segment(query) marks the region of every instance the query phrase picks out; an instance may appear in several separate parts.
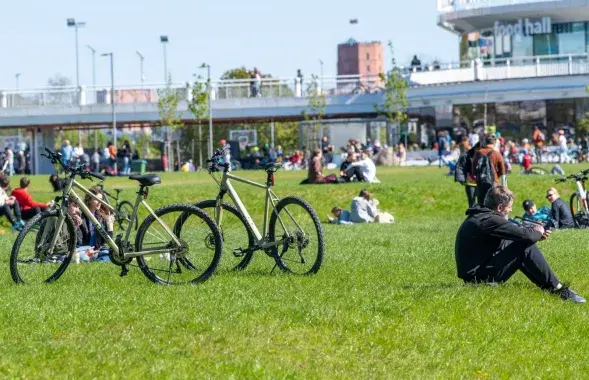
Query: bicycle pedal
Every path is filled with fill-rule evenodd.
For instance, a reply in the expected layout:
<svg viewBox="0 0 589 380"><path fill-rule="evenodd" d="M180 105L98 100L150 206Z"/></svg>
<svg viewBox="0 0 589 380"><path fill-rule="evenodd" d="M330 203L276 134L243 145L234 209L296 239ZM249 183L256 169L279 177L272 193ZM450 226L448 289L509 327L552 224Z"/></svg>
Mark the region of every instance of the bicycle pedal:
<svg viewBox="0 0 589 380"><path fill-rule="evenodd" d="M233 250L233 253L235 257L243 257L245 254L241 248L238 248Z"/></svg>

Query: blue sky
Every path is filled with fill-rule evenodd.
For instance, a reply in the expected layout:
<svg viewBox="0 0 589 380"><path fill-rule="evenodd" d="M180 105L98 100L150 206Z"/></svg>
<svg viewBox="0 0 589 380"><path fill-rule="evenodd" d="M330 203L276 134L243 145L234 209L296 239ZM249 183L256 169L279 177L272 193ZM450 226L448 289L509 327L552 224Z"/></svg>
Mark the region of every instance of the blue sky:
<svg viewBox="0 0 589 380"><path fill-rule="evenodd" d="M319 58L323 60L325 75L336 75L337 45L351 37L361 41L379 40L386 44L389 39L395 44L395 57L399 63L408 63L414 54L418 54L424 63L437 58L444 62L455 62L458 57L458 37L438 27L436 23L436 0L386 0L361 1L345 0L297 1L263 0L239 1L167 0L103 0L99 1L61 0L4 1L0 15L0 52L0 88L15 88L15 73L20 72L19 88L44 87L49 77L59 72L75 82L75 55L74 30L66 27L66 17L86 22L86 27L79 29L80 67L80 83L92 84L92 59L87 43L97 50L96 67L97 85L106 85L110 83L108 58L99 58L98 53L113 51L115 59L115 84L138 84L140 80L138 50L145 56L144 74L148 83L160 83L164 80L163 53L158 37L166 33L170 41L167 48L168 68L175 81L183 82L189 80L203 61L211 64L213 77L218 78L225 70L244 65L249 68L256 66L263 72L278 77L293 77L299 67L305 76L320 72ZM349 18L357 18L360 22L354 26L348 23ZM388 51L385 59L390 62Z"/></svg>

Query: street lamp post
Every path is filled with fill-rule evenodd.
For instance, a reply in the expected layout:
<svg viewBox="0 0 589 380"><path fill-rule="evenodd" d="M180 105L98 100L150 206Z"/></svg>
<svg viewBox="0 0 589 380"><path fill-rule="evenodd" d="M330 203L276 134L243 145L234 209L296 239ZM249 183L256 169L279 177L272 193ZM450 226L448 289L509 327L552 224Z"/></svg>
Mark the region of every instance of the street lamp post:
<svg viewBox="0 0 589 380"><path fill-rule="evenodd" d="M143 92L144 78L144 56L138 51L136 51L136 53L139 57L140 61L140 77L141 89Z"/></svg>
<svg viewBox="0 0 589 380"><path fill-rule="evenodd" d="M76 65L76 84L79 89L80 84L79 79L79 64L78 43L78 28L83 27L85 26L85 22L76 22L74 18L69 18L66 20L68 28L69 27L73 27L75 30L75 43Z"/></svg>
<svg viewBox="0 0 589 380"><path fill-rule="evenodd" d="M92 55L92 81L93 87L92 91L94 95L94 103L97 103L97 97L96 78L95 59L95 55L96 51L92 46L88 45L86 45L89 50L91 51ZM98 132L96 129L94 132L94 148L96 149L98 146L98 135L97 137Z"/></svg>
<svg viewBox="0 0 589 380"><path fill-rule="evenodd" d="M113 60L114 62L113 53L112 52L108 53L104 53L100 56L110 56L110 65L111 87L111 109L112 115L113 143L116 148L116 119L115 104L116 100L114 88L114 65Z"/></svg>
<svg viewBox="0 0 589 380"><path fill-rule="evenodd" d="M167 59L167 55L166 46L169 40L167 35L164 35L160 36L160 42L162 43L163 47L164 67L164 83L167 83L168 81Z"/></svg>
<svg viewBox="0 0 589 380"><path fill-rule="evenodd" d="M13 95L13 99L12 101L14 107L16 105L19 88L19 78L21 75L21 73L16 73L15 76L15 83L16 87L15 88L15 92ZM20 129L19 130L20 132Z"/></svg>
<svg viewBox="0 0 589 380"><path fill-rule="evenodd" d="M211 82L210 65L207 64L207 90L208 100L209 122L209 157L212 157L213 151L213 125L211 101L211 90L212 92Z"/></svg>

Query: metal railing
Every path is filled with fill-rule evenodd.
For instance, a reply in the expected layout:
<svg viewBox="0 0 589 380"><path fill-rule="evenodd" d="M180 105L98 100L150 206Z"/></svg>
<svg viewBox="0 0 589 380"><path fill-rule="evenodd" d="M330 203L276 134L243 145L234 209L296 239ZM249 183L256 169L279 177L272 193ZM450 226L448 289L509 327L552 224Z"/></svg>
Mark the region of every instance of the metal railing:
<svg viewBox="0 0 589 380"><path fill-rule="evenodd" d="M478 81L589 74L589 56L585 54L571 54L487 60L476 60L451 63L422 65L401 69L410 86L414 87L454 83L462 83ZM211 83L211 96L212 100L259 98L294 98L307 97L314 93L329 96L376 93L382 91L385 85L379 75L345 76L316 78L263 78L258 81L250 79L216 81ZM84 87L70 86L12 90L0 90L0 108L70 106L81 106L97 104L110 104L112 96L110 86ZM117 104L157 103L160 95L167 87L164 83L137 85L119 85L115 87L114 96ZM182 102L191 100L191 83L173 83L168 89L174 92Z"/></svg>

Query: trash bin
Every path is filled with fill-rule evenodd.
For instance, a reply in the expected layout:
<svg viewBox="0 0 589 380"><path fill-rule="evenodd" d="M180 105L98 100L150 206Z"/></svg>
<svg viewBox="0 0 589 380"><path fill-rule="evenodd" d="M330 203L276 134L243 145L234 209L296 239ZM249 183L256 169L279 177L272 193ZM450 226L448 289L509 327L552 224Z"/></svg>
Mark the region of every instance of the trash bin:
<svg viewBox="0 0 589 380"><path fill-rule="evenodd" d="M147 162L146 160L134 160L133 162L132 160L131 170L132 172L140 174L144 174L146 172Z"/></svg>

